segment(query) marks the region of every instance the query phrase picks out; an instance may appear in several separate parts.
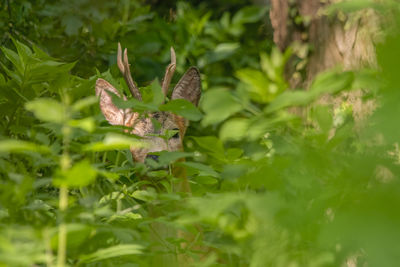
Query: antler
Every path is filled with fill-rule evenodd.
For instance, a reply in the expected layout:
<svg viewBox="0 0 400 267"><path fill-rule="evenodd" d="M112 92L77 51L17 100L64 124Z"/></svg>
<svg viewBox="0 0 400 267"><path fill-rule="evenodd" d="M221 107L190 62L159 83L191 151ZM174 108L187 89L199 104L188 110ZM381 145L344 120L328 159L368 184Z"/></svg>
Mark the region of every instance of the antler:
<svg viewBox="0 0 400 267"><path fill-rule="evenodd" d="M165 96L167 95L169 86L173 75L175 71L176 67L176 55L174 50L172 46L170 50L171 54L171 63L167 66L165 74L163 79L162 86L162 90Z"/></svg>
<svg viewBox="0 0 400 267"><path fill-rule="evenodd" d="M142 98L139 90L135 84L131 75L128 59L127 53L127 49L125 47L124 53L124 57L122 60L122 51L120 43L118 43L117 63L118 67L123 75L124 78L128 86L131 93L132 93L133 97L140 101L142 100Z"/></svg>

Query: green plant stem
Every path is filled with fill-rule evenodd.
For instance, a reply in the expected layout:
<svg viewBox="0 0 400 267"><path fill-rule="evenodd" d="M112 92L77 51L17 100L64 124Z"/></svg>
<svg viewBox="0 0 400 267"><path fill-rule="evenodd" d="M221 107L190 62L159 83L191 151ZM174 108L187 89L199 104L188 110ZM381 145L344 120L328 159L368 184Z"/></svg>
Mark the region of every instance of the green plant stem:
<svg viewBox="0 0 400 267"><path fill-rule="evenodd" d="M59 196L59 205L60 219L58 241L58 248L57 263L57 267L64 267L66 262L67 233L67 227L65 217L68 206L68 188L66 184L62 184L60 187ZM63 137L63 145L64 147L60 162L60 167L63 172L67 171L71 165L71 160L69 154L69 141L71 130L69 126L64 125L62 129Z"/></svg>
<svg viewBox="0 0 400 267"><path fill-rule="evenodd" d="M57 265L57 267L65 267L66 255L67 233L66 224L64 218L65 212L68 206L68 190L67 186L63 185L60 187L59 204L59 210L62 215L62 221L59 226L58 250Z"/></svg>
<svg viewBox="0 0 400 267"><path fill-rule="evenodd" d="M46 263L47 267L52 267L53 265L53 260L54 260L52 251L51 246L51 240L48 227L43 230L43 237L45 242L46 254Z"/></svg>

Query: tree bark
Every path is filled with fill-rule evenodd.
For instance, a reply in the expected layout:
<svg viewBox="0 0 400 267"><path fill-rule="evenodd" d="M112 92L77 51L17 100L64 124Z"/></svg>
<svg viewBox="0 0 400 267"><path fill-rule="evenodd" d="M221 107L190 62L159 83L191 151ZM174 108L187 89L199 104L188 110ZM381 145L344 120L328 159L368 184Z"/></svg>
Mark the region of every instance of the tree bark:
<svg viewBox="0 0 400 267"><path fill-rule="evenodd" d="M340 13L328 17L324 12L324 8L339 0L328 0L324 1L314 0L271 0L270 18L274 31L274 41L279 48L283 51L290 45L294 43L308 43L311 47L311 52L308 57L308 63L306 67L306 72L305 81L309 81L313 79L317 73L335 66L339 64L345 69L356 69L363 66L376 64L375 47L374 41L377 37L378 27L378 18L373 10L367 10L359 11L353 14L347 15Z"/></svg>
<svg viewBox="0 0 400 267"><path fill-rule="evenodd" d="M295 55L289 63L285 73L291 88L307 88L318 73L339 65L345 70L352 70L367 66L376 66L375 42L378 36L379 19L373 10L367 9L349 14L345 14L340 11L333 15L327 15L326 6L341 0L271 0L270 18L274 33L274 43L283 51L292 45ZM373 104L361 104L361 91L355 91L350 93L346 93L337 98L324 97L323 101L332 103L336 106L345 99L353 106L353 114L356 120L371 112Z"/></svg>

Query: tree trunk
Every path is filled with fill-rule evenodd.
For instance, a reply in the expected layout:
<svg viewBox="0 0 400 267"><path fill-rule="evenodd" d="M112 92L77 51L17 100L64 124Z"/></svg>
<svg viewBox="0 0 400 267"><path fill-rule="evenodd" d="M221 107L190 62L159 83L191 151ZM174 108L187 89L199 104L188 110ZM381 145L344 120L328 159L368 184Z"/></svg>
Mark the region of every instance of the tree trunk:
<svg viewBox="0 0 400 267"><path fill-rule="evenodd" d="M373 10L368 9L348 14L341 12L328 15L327 8L330 4L338 2L341 0L271 0L270 18L274 33L274 43L283 51L291 45L295 55L289 63L285 73L291 88L307 88L318 73L339 65L345 70L352 70L367 66L376 66L375 42L377 38L379 24L378 17ZM373 110L374 103L361 103L361 90L342 94L340 97L333 98L326 95L321 101L332 105L337 108L345 99L352 107L355 120L360 121Z"/></svg>
<svg viewBox="0 0 400 267"><path fill-rule="evenodd" d="M328 16L325 8L334 2L340 2L337 0L327 0L323 1L315 0L271 0L270 18L274 31L274 41L281 50L285 50L291 43L296 43L297 47L302 44L308 44L311 48L307 58L308 63L305 70L306 75L302 81L294 80L291 76L296 72L293 70L288 70L288 77L292 83L310 82L319 72L333 67L339 64L346 70L355 69L367 65L375 65L376 61L374 41L379 23L376 14L371 10L363 10L352 14L346 15L340 12L336 14Z"/></svg>

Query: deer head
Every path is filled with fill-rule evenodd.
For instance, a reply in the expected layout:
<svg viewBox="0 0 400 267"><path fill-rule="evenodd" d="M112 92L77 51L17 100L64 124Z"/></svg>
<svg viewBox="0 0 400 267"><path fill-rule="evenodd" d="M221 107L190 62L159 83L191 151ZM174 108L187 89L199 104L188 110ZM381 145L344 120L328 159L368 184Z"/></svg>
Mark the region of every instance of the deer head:
<svg viewBox="0 0 400 267"><path fill-rule="evenodd" d="M157 158L153 155L148 155L148 153L166 150L171 151L182 150L182 141L188 124L187 120L177 115L167 112L157 112L146 114L148 116L143 116L131 109L121 109L114 105L111 97L109 93L110 92L126 100L125 95L121 95L110 83L103 79L99 78L96 82L96 94L100 99L100 108L103 114L109 123L113 125L119 125L131 128L130 133L143 137L144 141L148 144L147 148L130 149L135 161L142 162L148 157ZM196 67L190 67L176 85L172 92L171 99L185 99L197 106L201 93L200 73ZM124 50L123 57L120 44L118 44L117 64L126 82L133 97L140 101L142 100L140 92L131 75L129 61L128 63L127 49ZM171 46L171 63L167 66L161 87L165 97L167 95L169 86L176 67L176 57L173 49ZM163 135L168 130L175 130L178 132L167 141L156 135ZM152 120L156 120L160 123L161 127L154 127Z"/></svg>

